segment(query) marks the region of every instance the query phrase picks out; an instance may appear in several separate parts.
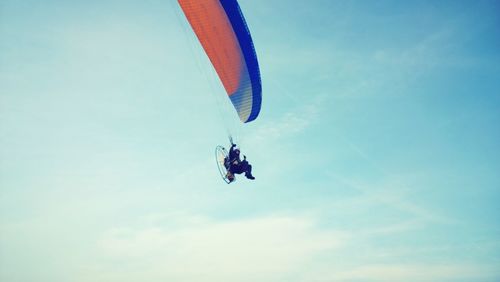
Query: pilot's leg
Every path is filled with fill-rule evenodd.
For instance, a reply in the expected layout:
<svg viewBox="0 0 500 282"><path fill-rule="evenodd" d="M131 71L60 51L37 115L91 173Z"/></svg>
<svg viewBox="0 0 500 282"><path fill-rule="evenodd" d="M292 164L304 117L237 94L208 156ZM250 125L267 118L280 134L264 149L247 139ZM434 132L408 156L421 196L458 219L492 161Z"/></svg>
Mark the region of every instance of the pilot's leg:
<svg viewBox="0 0 500 282"><path fill-rule="evenodd" d="M246 167L245 176L249 179L255 180L254 179L256 178L252 175L251 170L252 172L252 167L249 163Z"/></svg>

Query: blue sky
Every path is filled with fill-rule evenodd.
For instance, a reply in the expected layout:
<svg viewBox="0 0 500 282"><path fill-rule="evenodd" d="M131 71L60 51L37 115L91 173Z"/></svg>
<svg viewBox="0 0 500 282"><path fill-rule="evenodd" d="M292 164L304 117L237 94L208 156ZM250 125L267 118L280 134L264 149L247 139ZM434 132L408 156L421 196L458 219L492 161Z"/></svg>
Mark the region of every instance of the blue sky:
<svg viewBox="0 0 500 282"><path fill-rule="evenodd" d="M0 280L5 281L499 281L500 277L500 100L500 5L498 1L239 1L255 43L263 84L263 108L256 122L240 126L208 61L175 1L5 1L0 2ZM226 130L231 131L254 167L256 181L240 178L229 186L219 178L212 152L217 144L227 145Z"/></svg>

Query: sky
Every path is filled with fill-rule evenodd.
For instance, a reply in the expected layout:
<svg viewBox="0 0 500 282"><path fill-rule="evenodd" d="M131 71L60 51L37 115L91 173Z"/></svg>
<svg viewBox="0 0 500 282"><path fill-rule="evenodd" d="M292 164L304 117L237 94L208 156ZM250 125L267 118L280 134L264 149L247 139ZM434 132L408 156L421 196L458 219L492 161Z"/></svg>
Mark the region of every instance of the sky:
<svg viewBox="0 0 500 282"><path fill-rule="evenodd" d="M316 282L345 281L500 281L500 1L415 1L239 0L253 38L262 76L263 102L259 119L242 126L209 62L175 0L0 1L0 280L8 282L29 281L74 282L101 281L229 281ZM227 132L231 133L254 168L255 182L241 177L228 186L221 179L214 160L215 145L228 145Z"/></svg>

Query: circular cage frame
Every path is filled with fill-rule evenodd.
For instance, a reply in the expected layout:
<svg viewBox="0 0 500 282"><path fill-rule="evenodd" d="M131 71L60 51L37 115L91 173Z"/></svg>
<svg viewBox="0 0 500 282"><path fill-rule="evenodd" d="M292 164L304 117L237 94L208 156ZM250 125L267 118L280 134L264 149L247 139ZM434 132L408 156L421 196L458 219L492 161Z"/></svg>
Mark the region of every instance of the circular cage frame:
<svg viewBox="0 0 500 282"><path fill-rule="evenodd" d="M234 181L229 180L228 175L229 171L228 170L229 165L228 160L228 153L226 149L222 146L221 147L220 145L216 147L215 152L215 156L218 169L220 174L222 178L225 183L229 184Z"/></svg>

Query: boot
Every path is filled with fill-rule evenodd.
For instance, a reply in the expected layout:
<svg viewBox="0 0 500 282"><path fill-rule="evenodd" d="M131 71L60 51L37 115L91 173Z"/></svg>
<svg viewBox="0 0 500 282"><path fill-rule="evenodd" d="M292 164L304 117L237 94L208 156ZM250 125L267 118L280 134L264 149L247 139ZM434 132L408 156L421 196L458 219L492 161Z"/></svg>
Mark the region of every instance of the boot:
<svg viewBox="0 0 500 282"><path fill-rule="evenodd" d="M246 178L253 180L255 180L255 178L251 173L247 173L245 174Z"/></svg>

